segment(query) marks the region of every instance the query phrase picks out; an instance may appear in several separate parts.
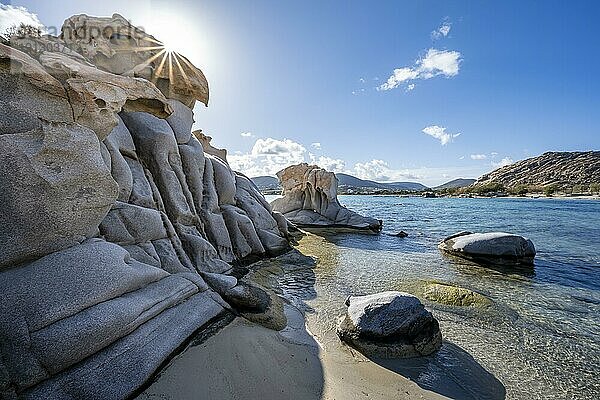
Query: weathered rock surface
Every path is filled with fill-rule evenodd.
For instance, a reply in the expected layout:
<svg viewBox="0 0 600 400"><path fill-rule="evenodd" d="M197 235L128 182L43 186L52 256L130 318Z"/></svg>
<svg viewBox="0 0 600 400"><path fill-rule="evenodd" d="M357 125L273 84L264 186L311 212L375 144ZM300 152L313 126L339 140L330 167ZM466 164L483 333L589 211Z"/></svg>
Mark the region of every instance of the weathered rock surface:
<svg viewBox="0 0 600 400"><path fill-rule="evenodd" d="M512 265L520 265L529 266L533 265L536 252L535 247L532 241L521 236L502 232L480 233L461 232L444 239L437 247L444 253L477 262L488 263Z"/></svg>
<svg viewBox="0 0 600 400"><path fill-rule="evenodd" d="M192 333L233 307L262 310L271 299L241 284L230 274L235 264L289 250L287 221L269 205L248 178L231 170L224 154L192 134L194 101L208 102L208 86L202 72L178 55L168 56L177 64L170 75L160 63L165 52L160 42L129 24L123 17L99 18L79 15L66 20L62 37L12 37L15 48L0 45L0 293L0 399L119 399L129 397Z"/></svg>
<svg viewBox="0 0 600 400"><path fill-rule="evenodd" d="M279 212L298 227L307 228L332 228L357 230L376 233L381 231L382 222L373 218L362 216L342 206L337 199L337 179L335 174L318 167L304 163L292 166L280 171L277 175L283 188L282 197L273 201L272 205L274 210Z"/></svg>
<svg viewBox="0 0 600 400"><path fill-rule="evenodd" d="M76 61L60 53L53 53L43 52L39 58L40 62L50 74L63 83L67 91L72 108L75 121L80 124L88 127L96 132L100 140L104 139L118 123L116 113L122 111L143 111L164 118L171 114L172 110L164 97L156 87L147 80L111 74L94 67Z"/></svg>
<svg viewBox="0 0 600 400"><path fill-rule="evenodd" d="M352 296L348 298L347 303L348 309L346 315L340 319L337 332L341 339L368 356L384 358L406 358L422 356L433 353L441 347L442 337L437 321L430 312L426 310L417 297L406 293L389 291L365 296Z"/></svg>
<svg viewBox="0 0 600 400"><path fill-rule="evenodd" d="M114 74L143 78L152 82L160 89L167 98L178 100L193 109L194 101L198 100L207 105L209 96L208 83L203 73L182 55L168 52L160 41L132 24L125 18L118 14L103 18L96 17L92 18L82 14L73 16L65 21L62 28L62 38L69 48L83 55L93 64L99 68Z"/></svg>
<svg viewBox="0 0 600 400"><path fill-rule="evenodd" d="M0 201L2 209L0 216L0 270L13 267L23 262L34 259L76 244L96 234L99 224L106 215L117 197L117 185L103 161L100 151L100 145L95 134L81 125L51 124L39 119L40 127L27 132L0 135Z"/></svg>
<svg viewBox="0 0 600 400"><path fill-rule="evenodd" d="M205 152L222 160L223 161L227 162L227 153L226 149L220 149L213 147L211 143L212 137L205 135L201 130L197 130L193 132L193 134L203 146Z"/></svg>
<svg viewBox="0 0 600 400"><path fill-rule="evenodd" d="M498 169L479 178L474 185L484 185L492 183L499 183L508 188L513 188L519 185L544 186L555 185L560 189L571 188L576 185L582 185L587 186L594 183L600 183L600 151L591 151L589 152L548 152L537 157L526 159Z"/></svg>
<svg viewBox="0 0 600 400"><path fill-rule="evenodd" d="M73 123L73 112L67 96L67 92L60 82L54 78L41 66L39 62L28 55L16 49L0 44L0 104L2 112L0 114L0 135L26 132L41 127L41 120L49 122L68 123Z"/></svg>

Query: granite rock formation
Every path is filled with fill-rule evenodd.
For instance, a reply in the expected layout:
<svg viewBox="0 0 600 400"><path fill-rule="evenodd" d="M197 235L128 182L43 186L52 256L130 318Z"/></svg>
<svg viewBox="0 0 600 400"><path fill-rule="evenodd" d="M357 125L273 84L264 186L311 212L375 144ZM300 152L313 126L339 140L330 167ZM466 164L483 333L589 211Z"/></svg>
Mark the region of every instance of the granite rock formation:
<svg viewBox="0 0 600 400"><path fill-rule="evenodd" d="M430 312L426 310L418 298L407 293L390 291L363 296L352 296L348 298L346 304L348 308L346 315L341 318L337 330L338 336L344 341L368 356L373 356L383 358L408 358L428 355L438 350L442 343L442 336L437 321Z"/></svg>
<svg viewBox="0 0 600 400"><path fill-rule="evenodd" d="M532 266L536 253L535 247L532 241L521 236L502 232L480 233L461 232L444 239L438 246L443 253L483 264L487 263L514 266Z"/></svg>
<svg viewBox="0 0 600 400"><path fill-rule="evenodd" d="M0 44L0 348L0 399L120 399L131 395L193 333L232 307L224 298L243 304L246 291L230 273L237 264L249 259L279 254L289 248L286 220L272 209L248 178L230 169L224 153L215 150L206 139L192 134L194 101L208 102L208 85L201 71L180 55L167 53L158 40L129 24L124 17L99 18L79 15L66 20L60 36L12 37L9 44ZM167 74L165 62L172 63Z"/></svg>
<svg viewBox="0 0 600 400"><path fill-rule="evenodd" d="M376 219L362 216L342 206L339 202L337 196L337 188L338 182L335 174L319 167L304 163L288 167L277 174L283 190L282 197L272 201L273 210L280 212L290 221L297 226L303 228L324 228L347 229L373 233L381 232L382 222Z"/></svg>

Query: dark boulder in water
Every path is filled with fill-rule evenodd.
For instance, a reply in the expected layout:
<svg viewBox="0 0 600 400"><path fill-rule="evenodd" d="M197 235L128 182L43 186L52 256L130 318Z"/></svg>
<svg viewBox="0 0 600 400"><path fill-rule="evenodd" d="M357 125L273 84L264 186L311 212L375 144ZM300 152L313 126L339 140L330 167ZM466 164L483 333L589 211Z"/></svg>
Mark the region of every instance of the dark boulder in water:
<svg viewBox="0 0 600 400"><path fill-rule="evenodd" d="M389 234L389 236L403 238L405 238L409 236L409 234L403 231L400 231L400 232L392 234Z"/></svg>
<svg viewBox="0 0 600 400"><path fill-rule="evenodd" d="M442 337L437 321L430 312L426 310L418 298L407 293L391 291L365 296L351 296L346 301L348 308L346 315L341 318L337 329L338 337L367 356L372 356L382 358L410 358L428 355L436 351L441 347Z"/></svg>

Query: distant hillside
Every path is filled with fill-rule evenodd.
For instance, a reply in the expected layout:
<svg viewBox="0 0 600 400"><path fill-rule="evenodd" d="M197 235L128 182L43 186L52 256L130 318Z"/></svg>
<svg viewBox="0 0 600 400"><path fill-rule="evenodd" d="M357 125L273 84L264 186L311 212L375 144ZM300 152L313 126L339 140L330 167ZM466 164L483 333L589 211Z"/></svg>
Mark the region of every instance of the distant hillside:
<svg viewBox="0 0 600 400"><path fill-rule="evenodd" d="M476 179L468 179L458 178L441 185L434 188L432 188L436 190L451 189L455 189L469 186L476 182Z"/></svg>
<svg viewBox="0 0 600 400"><path fill-rule="evenodd" d="M363 180L347 174L341 173L336 173L339 183L338 187L343 190L346 189L377 189L395 191L421 191L426 190L429 188L419 183L409 182L398 182L384 183L367 180Z"/></svg>
<svg viewBox="0 0 600 400"><path fill-rule="evenodd" d="M560 189L572 188L576 186L587 186L600 183L600 151L592 151L588 152L548 152L536 157L523 160L481 176L474 185L501 184L506 188L513 188L520 185L535 186L555 186Z"/></svg>
<svg viewBox="0 0 600 400"><path fill-rule="evenodd" d="M423 191L429 189L420 183L408 182L399 182L383 183L360 179L350 175L341 173L336 173L339 182L338 186L340 193L371 191ZM261 192L269 192L281 190L277 177L267 176L261 176L259 177L251 178Z"/></svg>
<svg viewBox="0 0 600 400"><path fill-rule="evenodd" d="M272 176L261 176L259 177L255 177L251 179L261 192L264 191L281 190L281 187L277 178Z"/></svg>

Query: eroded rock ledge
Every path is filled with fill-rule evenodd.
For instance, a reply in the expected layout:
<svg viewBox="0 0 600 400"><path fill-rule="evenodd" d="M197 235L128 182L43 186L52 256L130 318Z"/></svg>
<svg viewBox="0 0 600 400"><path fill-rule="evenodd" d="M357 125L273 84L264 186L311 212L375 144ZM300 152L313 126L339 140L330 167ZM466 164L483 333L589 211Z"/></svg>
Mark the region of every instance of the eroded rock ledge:
<svg viewBox="0 0 600 400"><path fill-rule="evenodd" d="M299 227L306 228L329 228L341 230L347 229L372 233L379 233L382 228L382 221L369 217L365 217L342 206L339 202L337 196L337 190L338 180L333 172L329 172L317 166L304 163L288 167L277 174L283 190L282 197L277 199L272 202L273 209L281 213L290 221Z"/></svg>
<svg viewBox="0 0 600 400"><path fill-rule="evenodd" d="M131 395L178 346L197 330L231 308L221 295L236 293L237 280L228 274L244 259L278 254L289 249L286 220L272 209L248 178L230 169L224 152L213 148L205 135L192 135L194 101L208 102L208 84L202 72L180 55L167 53L158 40L129 24L121 15L100 18L77 15L66 20L60 36L12 37L9 44L0 44L0 373L0 399L120 399Z"/></svg>

